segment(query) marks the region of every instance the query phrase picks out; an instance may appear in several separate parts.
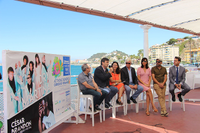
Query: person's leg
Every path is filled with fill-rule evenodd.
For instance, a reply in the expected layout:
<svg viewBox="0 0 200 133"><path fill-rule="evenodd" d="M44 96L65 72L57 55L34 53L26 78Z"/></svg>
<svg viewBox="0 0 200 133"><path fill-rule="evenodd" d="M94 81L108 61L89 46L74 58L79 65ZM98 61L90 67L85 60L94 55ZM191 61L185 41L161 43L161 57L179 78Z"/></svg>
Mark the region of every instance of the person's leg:
<svg viewBox="0 0 200 133"><path fill-rule="evenodd" d="M115 95L118 91L118 89L116 87L112 86L108 87L110 88L110 92L106 98L105 100L106 104L107 102L108 104Z"/></svg>
<svg viewBox="0 0 200 133"><path fill-rule="evenodd" d="M108 92L104 90L100 91L102 92L102 94L97 102L98 105L100 105L104 99L105 99L108 94Z"/></svg>
<svg viewBox="0 0 200 133"><path fill-rule="evenodd" d="M161 89L161 93L162 97L161 95L162 103L161 109L162 109L164 114L168 113L167 112L166 107L165 101L166 103L165 98L166 87L165 85L163 89Z"/></svg>
<svg viewBox="0 0 200 133"><path fill-rule="evenodd" d="M121 101L121 98L123 94L124 90L124 86L121 86L120 90L119 88L118 101L121 102L123 104Z"/></svg>
<svg viewBox="0 0 200 133"><path fill-rule="evenodd" d="M180 87L183 89L181 93L182 96L183 94L183 96L191 90L189 86L185 83Z"/></svg>
<svg viewBox="0 0 200 133"><path fill-rule="evenodd" d="M149 115L149 93L150 92L146 91L146 106L147 106L146 110L146 114Z"/></svg>
<svg viewBox="0 0 200 133"><path fill-rule="evenodd" d="M138 86L135 92L132 96L133 99L136 99L143 90L143 87L139 85L136 86ZM134 85L133 82L132 85Z"/></svg>
<svg viewBox="0 0 200 133"><path fill-rule="evenodd" d="M163 101L162 91L158 84L154 84L154 89L156 92L156 93L158 96L159 103L161 107L161 115L164 114Z"/></svg>
<svg viewBox="0 0 200 133"><path fill-rule="evenodd" d="M169 85L169 92L171 93L172 97L175 97L174 91L175 87L175 85L171 83Z"/></svg>
<svg viewBox="0 0 200 133"><path fill-rule="evenodd" d="M130 96L131 88L127 85L125 85L125 89L127 97L127 100L130 100Z"/></svg>
<svg viewBox="0 0 200 133"><path fill-rule="evenodd" d="M158 112L158 111L155 106L153 102L153 95L151 89L149 89L148 91L147 89L149 96L149 97L152 107L154 111L154 112Z"/></svg>
<svg viewBox="0 0 200 133"><path fill-rule="evenodd" d="M98 92L92 89L87 89L81 92L85 95L89 94L92 95L93 95L93 100L94 106L95 108L101 96L102 95Z"/></svg>

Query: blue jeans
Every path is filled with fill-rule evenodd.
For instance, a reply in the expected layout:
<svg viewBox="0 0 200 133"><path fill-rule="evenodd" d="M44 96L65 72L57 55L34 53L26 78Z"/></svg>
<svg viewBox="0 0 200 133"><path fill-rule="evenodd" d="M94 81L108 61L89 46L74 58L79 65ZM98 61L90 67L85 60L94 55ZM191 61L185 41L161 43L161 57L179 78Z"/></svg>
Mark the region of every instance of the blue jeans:
<svg viewBox="0 0 200 133"><path fill-rule="evenodd" d="M131 97L134 99L136 99L143 90L143 87L139 85L137 85L138 87L135 92ZM131 88L127 85L125 85L125 88L127 96L127 100L130 100L130 96ZM133 83L128 83L131 85L136 85Z"/></svg>
<svg viewBox="0 0 200 133"><path fill-rule="evenodd" d="M98 92L92 89L85 89L87 90L83 90L82 93L86 95L87 94L93 95L93 99L94 107L97 105L100 105L105 98L107 96L108 92L104 90L100 91L102 92L102 95Z"/></svg>
<svg viewBox="0 0 200 133"><path fill-rule="evenodd" d="M105 103L107 103L111 101L111 100L115 95L118 91L119 90L115 87L113 86L108 87L110 88L104 87L105 88L99 87L99 89L104 90L108 93L108 94L105 99Z"/></svg>

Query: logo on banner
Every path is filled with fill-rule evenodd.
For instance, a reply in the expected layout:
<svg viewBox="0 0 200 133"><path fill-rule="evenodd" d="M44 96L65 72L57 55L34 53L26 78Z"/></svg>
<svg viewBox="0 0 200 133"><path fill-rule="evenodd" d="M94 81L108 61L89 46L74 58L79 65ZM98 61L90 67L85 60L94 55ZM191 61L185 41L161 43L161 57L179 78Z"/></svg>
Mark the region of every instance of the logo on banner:
<svg viewBox="0 0 200 133"><path fill-rule="evenodd" d="M56 78L61 76L61 72L63 72L63 64L60 58L56 57L55 56L53 63L52 72L52 76L56 76L54 77Z"/></svg>

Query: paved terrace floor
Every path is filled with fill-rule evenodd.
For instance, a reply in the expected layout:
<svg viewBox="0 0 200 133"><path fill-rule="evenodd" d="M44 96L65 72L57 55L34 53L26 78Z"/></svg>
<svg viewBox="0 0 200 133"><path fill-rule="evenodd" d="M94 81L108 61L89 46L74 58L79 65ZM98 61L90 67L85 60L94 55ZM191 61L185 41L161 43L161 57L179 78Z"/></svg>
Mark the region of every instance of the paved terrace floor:
<svg viewBox="0 0 200 133"><path fill-rule="evenodd" d="M100 123L98 114L95 115L95 125L96 126L92 127L92 119L90 119L88 114L86 123L82 124L77 124L63 123L58 126L49 132L52 133L200 133L200 102L192 102L186 101L185 104L186 111L185 112L181 109L181 105L180 102L174 103L173 104L173 110L169 111L168 101L167 104L167 109L169 113L169 117L161 117L159 113L153 113L151 110L150 115L151 116L146 116L145 113L145 109L142 108L142 105L140 105L139 113L135 113L135 107L134 105L132 110L129 104L128 114L124 117L122 108L119 108L118 112L117 113L117 118L112 118L111 115L111 110L106 110L106 120L101 123ZM185 97L186 100L188 98L193 99L200 99L200 87L199 89L191 90ZM158 107L158 103L156 103L156 107ZM83 114L80 118L84 118ZM160 108L157 109L160 111Z"/></svg>

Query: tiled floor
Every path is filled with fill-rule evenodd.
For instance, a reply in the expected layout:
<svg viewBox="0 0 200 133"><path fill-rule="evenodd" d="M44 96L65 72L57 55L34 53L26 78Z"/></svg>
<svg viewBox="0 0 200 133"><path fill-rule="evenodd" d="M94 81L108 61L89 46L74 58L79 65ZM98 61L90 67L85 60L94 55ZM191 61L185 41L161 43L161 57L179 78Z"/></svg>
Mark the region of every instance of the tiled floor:
<svg viewBox="0 0 200 133"><path fill-rule="evenodd" d="M179 102L175 103L173 103L173 109L170 113L168 103L167 104L167 108L169 113L169 117L161 117L159 113L153 113L151 110L150 115L151 116L146 116L145 113L145 109L142 109L142 106L140 105L139 113L135 114L135 107L134 105L132 110L129 106L128 113L125 117L123 114L123 110L120 107L117 113L117 118L112 118L111 115L111 110L106 110L106 120L101 123L100 124L99 118L99 114L95 115L95 125L96 126L92 127L92 122L88 115L86 123L82 124L75 124L63 123L58 126L49 132L52 133L200 133L200 102L190 102L186 101L185 106L186 110L185 112L181 109L181 105ZM189 98L196 99L200 98L200 89L194 89L196 90L191 90L185 97L185 99ZM157 102L155 106L158 106ZM160 111L160 108L157 109ZM83 118L83 116L80 117Z"/></svg>

